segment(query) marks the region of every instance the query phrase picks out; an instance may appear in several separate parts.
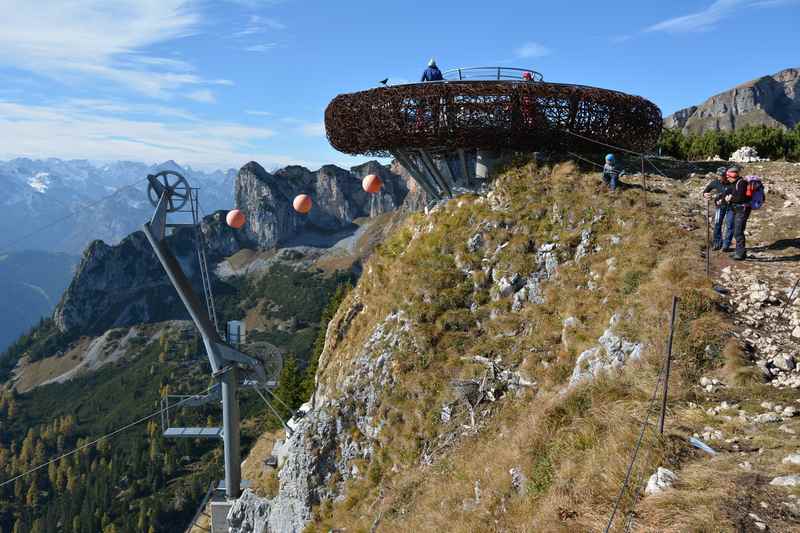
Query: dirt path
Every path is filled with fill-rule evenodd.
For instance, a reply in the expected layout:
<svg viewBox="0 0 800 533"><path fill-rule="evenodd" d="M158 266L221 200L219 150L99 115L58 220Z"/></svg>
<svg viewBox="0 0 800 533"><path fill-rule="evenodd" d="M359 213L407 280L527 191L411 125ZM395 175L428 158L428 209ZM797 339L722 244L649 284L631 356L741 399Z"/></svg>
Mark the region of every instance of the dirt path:
<svg viewBox="0 0 800 533"><path fill-rule="evenodd" d="M747 492L748 504L732 511L738 517L739 531L800 531L800 368L800 295L789 305L789 296L800 275L800 165L776 162L744 165L744 175L755 174L762 177L767 191L767 202L764 208L753 212L748 223L747 240L749 258L745 261L733 261L728 253L711 252L711 273L713 281L727 303L726 307L735 325L734 333L740 340L750 364L756 366L772 389L756 388L749 395L744 388L735 394L723 380L722 373L708 375L715 382L701 381L697 386L705 400L696 406L704 420L696 435L714 447L729 452L736 462L737 484L751 478ZM705 175L693 175L682 181L651 177L649 185L664 192L651 194L652 201L668 206L673 212L679 225L705 242L705 204L700 194L710 177ZM697 254L705 254L705 249L698 249Z"/></svg>

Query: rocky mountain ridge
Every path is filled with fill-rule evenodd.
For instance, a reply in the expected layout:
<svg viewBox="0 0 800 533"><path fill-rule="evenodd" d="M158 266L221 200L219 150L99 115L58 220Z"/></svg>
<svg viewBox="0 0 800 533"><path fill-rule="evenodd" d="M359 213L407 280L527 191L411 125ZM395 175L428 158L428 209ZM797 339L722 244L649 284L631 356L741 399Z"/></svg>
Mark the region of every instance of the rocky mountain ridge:
<svg viewBox="0 0 800 533"><path fill-rule="evenodd" d="M219 211L205 217L201 226L212 270L217 263L243 249L268 250L283 246L299 246L326 247L354 233L358 227L352 221L362 217L376 216L400 208L410 196L406 178L373 161L348 171L328 164L315 172L298 166L287 167L271 175L254 161L242 167L235 179L236 206L244 212L248 222L242 230L234 230L225 224L225 211ZM187 318L185 312L142 232L135 232L113 246L98 240L92 242L84 252L74 278L54 312L55 323L62 332L74 330L89 334L100 334L111 327L130 326L138 323ZM179 228L169 239L188 276L199 284L194 247L195 237L189 229ZM385 183L382 192L370 196L361 189L361 177L369 173L379 174ZM292 198L301 192L311 195L315 206L308 215L300 215L291 207Z"/></svg>
<svg viewBox="0 0 800 533"><path fill-rule="evenodd" d="M685 133L697 134L710 130L730 131L750 125L764 125L773 127L792 128L800 122L800 68L789 68L774 74L760 77L713 96L701 104L682 109L664 119L664 127L681 129Z"/></svg>
<svg viewBox="0 0 800 533"><path fill-rule="evenodd" d="M142 220L149 216L151 205L143 191L144 185L127 187L150 174L163 170L173 170L185 175L192 186L201 188L201 204L208 212L229 207L236 173L234 169L206 172L182 166L173 161L152 165L137 162L119 161L101 165L85 160L64 160L53 158L42 160L19 158L0 163L0 182L4 185L6 193L0 201L0 232L10 240L19 233L19 220L30 221L34 228L53 220L63 219L59 224L32 235L23 241L10 245L11 249L40 249L80 254L90 241L99 239L111 244L117 243L140 226Z"/></svg>
<svg viewBox="0 0 800 533"><path fill-rule="evenodd" d="M304 234L330 234L354 229L353 220L362 217L374 217L401 207L409 193L409 187L405 178L373 160L348 171L332 165L326 165L314 172L300 166L289 166L271 174L253 161L242 167L235 181L235 206L244 211L249 220L243 231L250 243L257 248L268 249L290 241L302 242ZM375 195L370 195L361 188L361 179L368 174L377 174L384 183L383 189ZM292 208L292 200L299 194L307 194L312 197L313 209L306 215L298 213Z"/></svg>

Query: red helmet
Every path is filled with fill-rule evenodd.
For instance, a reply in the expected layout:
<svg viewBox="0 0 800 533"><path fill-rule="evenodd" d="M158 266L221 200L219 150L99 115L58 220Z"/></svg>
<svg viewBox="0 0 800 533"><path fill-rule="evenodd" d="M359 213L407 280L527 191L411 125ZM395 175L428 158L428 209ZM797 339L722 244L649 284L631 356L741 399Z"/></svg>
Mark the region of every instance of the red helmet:
<svg viewBox="0 0 800 533"><path fill-rule="evenodd" d="M527 71L523 73L522 77L523 79L528 81L532 80L532 76L531 72L527 72Z"/></svg>

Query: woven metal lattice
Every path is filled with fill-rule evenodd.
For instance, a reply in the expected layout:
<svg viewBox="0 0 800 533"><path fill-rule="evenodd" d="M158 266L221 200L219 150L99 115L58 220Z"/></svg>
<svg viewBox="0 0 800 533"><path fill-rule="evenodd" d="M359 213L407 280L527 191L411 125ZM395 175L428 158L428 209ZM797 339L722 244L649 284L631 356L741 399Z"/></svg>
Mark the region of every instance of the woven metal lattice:
<svg viewBox="0 0 800 533"><path fill-rule="evenodd" d="M659 107L644 98L615 91L584 86L536 82L488 81L449 81L384 87L336 96L325 110L326 134L332 146L343 153L386 156L393 150L407 148L441 151L468 149L533 151L546 149L597 150L597 145L567 132L572 132L595 140L632 150L647 151L654 147L662 129L662 116Z"/></svg>

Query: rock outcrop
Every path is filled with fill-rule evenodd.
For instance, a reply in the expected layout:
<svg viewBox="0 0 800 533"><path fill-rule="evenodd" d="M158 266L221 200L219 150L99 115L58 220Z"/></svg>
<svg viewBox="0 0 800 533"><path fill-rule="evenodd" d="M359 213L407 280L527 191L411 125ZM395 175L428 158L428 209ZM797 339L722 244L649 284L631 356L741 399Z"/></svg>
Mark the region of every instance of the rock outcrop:
<svg viewBox="0 0 800 533"><path fill-rule="evenodd" d="M235 194L236 207L244 211L248 220L243 232L253 246L261 248L272 248L291 239L296 241L305 231L330 233L349 229L356 218L367 216L375 216L400 208L409 191L404 179L379 163L372 161L347 171L332 165L327 165L314 172L299 166L290 166L271 174L257 163L251 162L242 167L236 179ZM384 185L381 191L373 196L368 194L361 188L361 179L368 174L377 174L383 181ZM297 213L292 207L292 199L300 193L311 195L314 208L306 215Z"/></svg>
<svg viewBox="0 0 800 533"><path fill-rule="evenodd" d="M304 244L303 237L308 232L337 235L354 229L353 219L378 215L401 208L409 192L407 180L374 160L346 171L330 164L315 172L298 166L289 166L271 175L255 162L248 163L238 173L235 184L236 205L247 213L248 222L242 231L232 230L225 222L225 211L217 211L203 219L202 228L207 255L212 265L244 248L269 249L283 243ZM84 252L74 277L54 312L55 323L62 332L79 331L83 334L102 334L106 329L150 322L189 318L142 232L135 232L113 247L99 240L92 242ZM180 228L170 237L171 247L198 291L201 287L194 247L196 237L192 229ZM299 215L291 206L293 197L302 192L312 195L315 206L308 215ZM379 175L384 183L383 191L370 196L361 188L361 178L372 173Z"/></svg>
<svg viewBox="0 0 800 533"><path fill-rule="evenodd" d="M319 384L305 415L290 421L294 431L286 440L277 442L272 453L278 458L280 487L278 494L269 501L251 494L238 502L231 532L236 533L273 531L277 532L298 533L304 529L312 515L312 507L327 498L333 498L342 493L347 480L363 475L352 462L357 459L371 460L375 452L373 442L382 430L382 422L378 422L381 393L393 385L393 357L403 349L414 349L410 331L410 323L401 311L385 317L374 329L363 347L353 360L344 380L339 383ZM329 325L326 345L320 360L320 367L326 365L339 334L343 334L349 323L363 308L359 301L353 301L348 312ZM364 435L366 439L355 439L356 434Z"/></svg>
<svg viewBox="0 0 800 533"><path fill-rule="evenodd" d="M666 128L679 128L685 133L700 133L710 130L730 131L749 125L763 125L786 128L792 128L800 122L800 69L790 68L769 76L758 78L711 97L702 104L679 110L665 119L664 124Z"/></svg>
<svg viewBox="0 0 800 533"><path fill-rule="evenodd" d="M598 345L587 350L580 354L576 361L569 383L570 388L584 381L593 379L603 372L621 368L631 360L636 360L640 358L642 348L641 344L628 341L614 332L620 320L620 316L616 314L610 320L609 326L598 340Z"/></svg>

